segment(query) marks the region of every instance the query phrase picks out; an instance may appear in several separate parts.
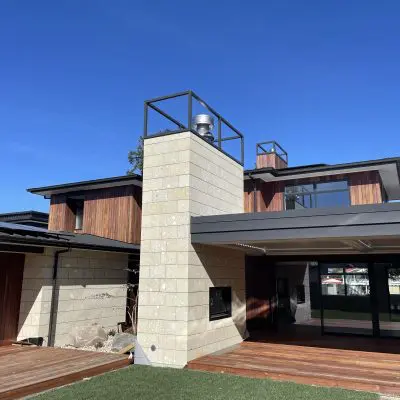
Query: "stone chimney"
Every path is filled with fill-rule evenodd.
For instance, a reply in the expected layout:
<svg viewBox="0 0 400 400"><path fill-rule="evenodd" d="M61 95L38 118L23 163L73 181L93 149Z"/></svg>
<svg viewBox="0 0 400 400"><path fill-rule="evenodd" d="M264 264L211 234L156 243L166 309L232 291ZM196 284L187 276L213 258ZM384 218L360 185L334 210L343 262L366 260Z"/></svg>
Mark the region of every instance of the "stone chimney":
<svg viewBox="0 0 400 400"><path fill-rule="evenodd" d="M269 142L257 143L256 148L256 168L258 169L270 167L272 168L279 169L286 168L288 165L288 154L278 143L274 141Z"/></svg>
<svg viewBox="0 0 400 400"><path fill-rule="evenodd" d="M244 213L243 167L204 139L190 131L170 135L149 137L144 140L143 201L138 313L138 340L143 356L139 361L135 349L135 363L150 364L156 366L170 366L183 368L188 361L240 343L246 335L245 270L245 254L238 250L191 244L190 223L191 216L239 213ZM230 287L232 294L232 317L210 321L209 312L210 290L214 287Z"/></svg>

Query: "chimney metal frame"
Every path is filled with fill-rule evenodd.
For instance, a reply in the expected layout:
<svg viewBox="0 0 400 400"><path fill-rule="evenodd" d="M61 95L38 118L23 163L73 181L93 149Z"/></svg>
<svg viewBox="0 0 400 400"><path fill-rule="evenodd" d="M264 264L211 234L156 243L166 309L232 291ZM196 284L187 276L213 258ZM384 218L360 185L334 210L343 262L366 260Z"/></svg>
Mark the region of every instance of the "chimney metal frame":
<svg viewBox="0 0 400 400"><path fill-rule="evenodd" d="M228 121L223 117L201 98L191 90L180 92L147 100L144 101L144 121L143 138L157 137L185 132L189 131L202 139L241 165L244 166L244 135ZM212 142L208 141L192 128L193 106L193 98L195 99L213 115L217 121L217 138ZM179 97L187 97L187 120L185 123L176 119L154 104ZM149 116L148 114L149 108L155 111L176 125L177 129L172 131L169 130L152 134L148 130ZM222 149L223 142L231 140L240 140L240 159L239 159ZM224 137L222 130L224 124L234 132L233 136Z"/></svg>
<svg viewBox="0 0 400 400"><path fill-rule="evenodd" d="M288 153L280 146L278 142L274 141L267 141L265 142L260 142L256 144L256 157L260 155L269 154L275 154L284 161L288 166ZM275 152L266 150L265 148L267 145L271 145L275 147L276 150L274 151Z"/></svg>

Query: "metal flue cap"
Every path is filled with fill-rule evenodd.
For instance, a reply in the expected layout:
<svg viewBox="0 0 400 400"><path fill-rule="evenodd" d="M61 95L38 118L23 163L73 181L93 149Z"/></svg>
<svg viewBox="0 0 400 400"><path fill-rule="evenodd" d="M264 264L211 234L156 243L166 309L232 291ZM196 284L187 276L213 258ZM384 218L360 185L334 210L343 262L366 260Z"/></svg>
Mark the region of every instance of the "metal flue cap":
<svg viewBox="0 0 400 400"><path fill-rule="evenodd" d="M198 114L193 117L192 122L192 126L195 131L201 136L205 138L206 140L210 141L214 141L214 137L211 131L214 127L214 121L213 117L207 114Z"/></svg>

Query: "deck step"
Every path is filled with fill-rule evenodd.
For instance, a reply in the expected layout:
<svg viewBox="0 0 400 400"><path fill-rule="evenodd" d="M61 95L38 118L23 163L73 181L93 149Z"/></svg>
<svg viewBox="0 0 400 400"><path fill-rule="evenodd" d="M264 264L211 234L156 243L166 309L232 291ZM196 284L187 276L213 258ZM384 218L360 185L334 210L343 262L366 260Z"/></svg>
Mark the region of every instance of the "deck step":
<svg viewBox="0 0 400 400"><path fill-rule="evenodd" d="M269 378L277 380L286 380L298 383L359 390L392 395L400 395L400 355L395 354L364 352L345 350L318 348L292 345L281 345L258 343L244 343L240 346L223 354L208 355L191 361L186 366L191 369L213 372L228 373L256 378Z"/></svg>

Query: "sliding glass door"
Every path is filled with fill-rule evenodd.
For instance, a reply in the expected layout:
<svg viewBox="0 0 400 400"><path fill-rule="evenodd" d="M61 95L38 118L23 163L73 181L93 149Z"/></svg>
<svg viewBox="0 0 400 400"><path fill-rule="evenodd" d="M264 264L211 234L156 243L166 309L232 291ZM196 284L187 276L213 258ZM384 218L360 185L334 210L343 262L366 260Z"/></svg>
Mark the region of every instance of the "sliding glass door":
<svg viewBox="0 0 400 400"><path fill-rule="evenodd" d="M379 329L381 337L400 337L400 268L399 264L389 263L374 263L374 272L376 279L376 299L378 307L379 319Z"/></svg>
<svg viewBox="0 0 400 400"><path fill-rule="evenodd" d="M368 263L343 263L319 263L321 296L321 321L324 333L337 333L350 334L373 335L370 278Z"/></svg>

